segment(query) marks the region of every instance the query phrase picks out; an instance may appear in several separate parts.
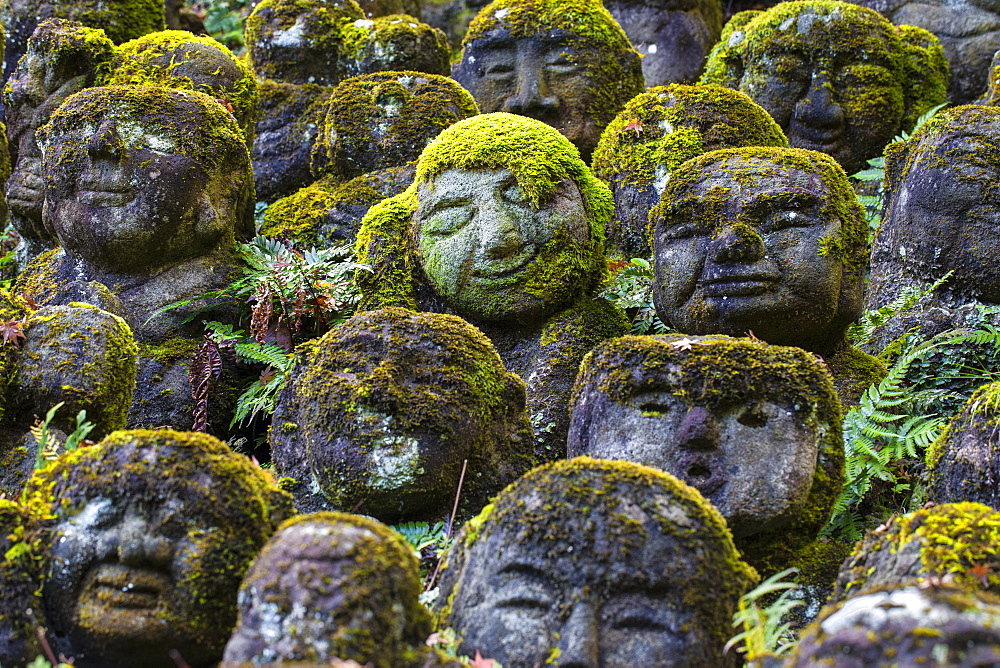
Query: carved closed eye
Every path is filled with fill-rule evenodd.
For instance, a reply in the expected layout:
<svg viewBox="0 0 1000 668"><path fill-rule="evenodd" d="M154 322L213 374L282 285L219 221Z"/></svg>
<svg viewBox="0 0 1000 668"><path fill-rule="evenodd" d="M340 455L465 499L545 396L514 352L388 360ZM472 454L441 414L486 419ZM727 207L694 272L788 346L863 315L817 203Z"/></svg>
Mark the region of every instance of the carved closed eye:
<svg viewBox="0 0 1000 668"><path fill-rule="evenodd" d="M493 63L488 66L485 71L485 76L492 79L501 80L507 80L512 78L516 68L511 63L500 63Z"/></svg>
<svg viewBox="0 0 1000 668"><path fill-rule="evenodd" d="M421 233L436 236L445 236L453 234L469 223L474 215L474 206L469 202L463 199L447 199L435 203L421 223Z"/></svg>
<svg viewBox="0 0 1000 668"><path fill-rule="evenodd" d="M661 237L666 241L692 238L706 234L705 230L696 223L692 222L690 223L683 223L674 225L664 228Z"/></svg>
<svg viewBox="0 0 1000 668"><path fill-rule="evenodd" d="M562 54L550 59L545 65L546 72L547 71L554 74L570 74L575 72L578 70L578 66L574 63L564 54Z"/></svg>

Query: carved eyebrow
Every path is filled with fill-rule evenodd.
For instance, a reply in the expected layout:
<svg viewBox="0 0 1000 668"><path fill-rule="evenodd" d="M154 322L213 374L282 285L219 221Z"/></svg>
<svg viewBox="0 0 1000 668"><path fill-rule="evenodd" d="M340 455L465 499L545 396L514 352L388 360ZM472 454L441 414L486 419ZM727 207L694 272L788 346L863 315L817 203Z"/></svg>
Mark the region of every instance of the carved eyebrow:
<svg viewBox="0 0 1000 668"><path fill-rule="evenodd" d="M508 574L517 575L543 581L548 584L554 584L553 578L535 566L522 562L513 562L503 566L497 573L497 575L504 575Z"/></svg>
<svg viewBox="0 0 1000 668"><path fill-rule="evenodd" d="M514 48L514 41L509 34L498 34L494 31L483 36L476 38L473 42L476 49L510 49Z"/></svg>
<svg viewBox="0 0 1000 668"><path fill-rule="evenodd" d="M820 198L814 194L806 192L785 192L783 193L760 193L753 196L746 202L741 205L741 209L756 212L763 212L775 206L806 208L815 206L820 202Z"/></svg>

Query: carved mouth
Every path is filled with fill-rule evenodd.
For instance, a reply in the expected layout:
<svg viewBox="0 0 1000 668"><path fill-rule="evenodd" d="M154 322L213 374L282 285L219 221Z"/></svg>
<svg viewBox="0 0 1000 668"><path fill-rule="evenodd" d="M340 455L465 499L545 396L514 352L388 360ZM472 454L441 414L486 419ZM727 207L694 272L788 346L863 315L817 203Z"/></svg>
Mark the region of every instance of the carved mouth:
<svg viewBox="0 0 1000 668"><path fill-rule="evenodd" d="M95 567L92 572L93 593L96 599L108 608L145 609L157 607L163 594L169 590L171 583L169 576L162 571L148 568L134 568L115 563L105 563Z"/></svg>
<svg viewBox="0 0 1000 668"><path fill-rule="evenodd" d="M841 147L843 139L843 127L827 128L818 128L805 125L800 122L794 120L789 124L788 137L791 147L830 153Z"/></svg>
<svg viewBox="0 0 1000 668"><path fill-rule="evenodd" d="M743 273L737 272L714 271L700 281L702 291L706 296L719 297L755 296L771 291L780 277L772 273L762 272Z"/></svg>
<svg viewBox="0 0 1000 668"><path fill-rule="evenodd" d="M725 481L720 473L718 465L713 462L711 457L701 454L691 454L682 457L679 463L679 467L683 480L707 497L720 490Z"/></svg>
<svg viewBox="0 0 1000 668"><path fill-rule="evenodd" d="M493 281L514 278L521 274L534 260L536 256L535 250L523 252L517 256L508 260L494 261L485 260L480 262L480 266L473 269L471 275L477 278Z"/></svg>

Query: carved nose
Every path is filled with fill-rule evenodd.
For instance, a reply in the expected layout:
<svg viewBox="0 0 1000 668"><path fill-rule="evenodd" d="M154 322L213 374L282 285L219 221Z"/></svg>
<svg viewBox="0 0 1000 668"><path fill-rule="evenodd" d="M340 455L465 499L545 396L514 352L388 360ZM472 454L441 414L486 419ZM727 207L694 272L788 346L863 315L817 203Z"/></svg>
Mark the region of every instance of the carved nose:
<svg viewBox="0 0 1000 668"><path fill-rule="evenodd" d="M483 254L490 259L498 260L516 255L525 244L516 217L502 206L489 209L481 209L479 224L480 228L480 241Z"/></svg>
<svg viewBox="0 0 1000 668"><path fill-rule="evenodd" d="M735 223L724 228L719 235L712 239L709 244L709 251L715 263L741 262L750 263L761 260L766 255L763 241L759 234L749 225L745 223Z"/></svg>
<svg viewBox="0 0 1000 668"><path fill-rule="evenodd" d="M517 84L517 89L514 95L505 101L504 110L510 113L541 119L557 112L560 106L559 99L549 94L548 87L545 82L543 73L540 69L523 67L518 69Z"/></svg>
<svg viewBox="0 0 1000 668"><path fill-rule="evenodd" d="M676 439L678 447L687 450L712 450L719 447L719 432L717 419L707 408L696 406L689 410L677 432Z"/></svg>
<svg viewBox="0 0 1000 668"><path fill-rule="evenodd" d="M810 127L831 129L840 127L845 124L845 117L843 108L838 103L828 76L825 71L820 71L813 74L809 92L806 97L798 101L794 108L793 115L794 119Z"/></svg>
<svg viewBox="0 0 1000 668"><path fill-rule="evenodd" d="M596 668L599 664L599 632L595 607L589 601L583 600L575 603L569 617L562 627L559 644L560 651L558 665L562 668Z"/></svg>
<svg viewBox="0 0 1000 668"><path fill-rule="evenodd" d="M121 159L125 153L125 148L124 143L119 134L116 121L112 120L105 120L88 142L88 150L91 156L96 157L103 157L115 159Z"/></svg>
<svg viewBox="0 0 1000 668"><path fill-rule="evenodd" d="M118 549L119 559L122 564L135 566L140 565L149 565L161 567L167 567L171 561L172 550L170 541L152 531L148 523L141 519L127 517L118 528Z"/></svg>

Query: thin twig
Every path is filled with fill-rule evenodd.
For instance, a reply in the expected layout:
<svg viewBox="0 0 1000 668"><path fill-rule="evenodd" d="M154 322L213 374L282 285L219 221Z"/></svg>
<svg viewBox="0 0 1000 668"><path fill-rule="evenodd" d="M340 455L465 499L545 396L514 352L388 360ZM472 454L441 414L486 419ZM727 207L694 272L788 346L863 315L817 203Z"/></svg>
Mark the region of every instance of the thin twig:
<svg viewBox="0 0 1000 668"><path fill-rule="evenodd" d="M451 537L457 513L459 502L467 467L468 460L464 459L453 507L453 511L449 519L448 526L445 533L445 544L447 544ZM435 569L430 580L424 591L429 591L433 588L440 570L444 555L442 554L439 558Z"/></svg>

